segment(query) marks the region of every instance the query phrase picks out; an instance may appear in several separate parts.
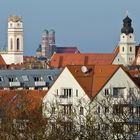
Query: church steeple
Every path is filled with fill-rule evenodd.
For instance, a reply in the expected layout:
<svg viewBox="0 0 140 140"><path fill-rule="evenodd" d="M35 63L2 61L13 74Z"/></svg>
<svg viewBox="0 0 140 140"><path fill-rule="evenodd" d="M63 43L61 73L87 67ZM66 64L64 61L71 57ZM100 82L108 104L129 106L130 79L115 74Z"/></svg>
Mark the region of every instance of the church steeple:
<svg viewBox="0 0 140 140"><path fill-rule="evenodd" d="M133 27L132 29L131 24L132 20L128 17L128 14L123 20L123 28L121 29L121 33L123 33L127 35L134 32Z"/></svg>
<svg viewBox="0 0 140 140"><path fill-rule="evenodd" d="M132 20L128 17L128 12L126 16L123 20L123 29L122 27L121 32L119 46L119 52L122 57L123 58L126 65L132 65L135 59L135 45L136 47L135 41L135 37L133 27L132 29L131 24Z"/></svg>

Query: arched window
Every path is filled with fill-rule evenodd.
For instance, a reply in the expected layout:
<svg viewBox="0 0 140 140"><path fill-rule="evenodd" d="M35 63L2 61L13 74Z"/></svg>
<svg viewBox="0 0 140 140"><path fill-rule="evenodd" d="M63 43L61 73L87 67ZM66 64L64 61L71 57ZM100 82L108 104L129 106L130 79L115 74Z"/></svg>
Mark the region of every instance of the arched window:
<svg viewBox="0 0 140 140"><path fill-rule="evenodd" d="M13 49L13 41L11 37L10 41L10 45L12 51Z"/></svg>
<svg viewBox="0 0 140 140"><path fill-rule="evenodd" d="M124 52L124 47L122 47L122 52Z"/></svg>
<svg viewBox="0 0 140 140"><path fill-rule="evenodd" d="M20 48L20 42L18 37L17 40L17 52Z"/></svg>

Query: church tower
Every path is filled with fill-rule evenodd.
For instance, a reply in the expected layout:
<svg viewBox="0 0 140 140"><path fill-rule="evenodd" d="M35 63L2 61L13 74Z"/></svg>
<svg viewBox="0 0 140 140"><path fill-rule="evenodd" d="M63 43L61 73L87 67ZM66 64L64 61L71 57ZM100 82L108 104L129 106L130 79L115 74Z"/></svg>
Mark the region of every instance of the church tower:
<svg viewBox="0 0 140 140"><path fill-rule="evenodd" d="M10 16L8 19L8 52L4 54L2 54L2 56L4 59L7 65L8 64L18 64L23 63L23 47L24 49L23 44L23 26L22 17L18 16Z"/></svg>
<svg viewBox="0 0 140 140"><path fill-rule="evenodd" d="M49 34L48 30L44 30L42 34L42 56L45 57L47 56L47 52L49 51L49 47L48 36L48 32Z"/></svg>
<svg viewBox="0 0 140 140"><path fill-rule="evenodd" d="M124 18L123 22L123 26L121 30L120 40L119 47L119 52L122 57L124 60L126 65L132 65L135 59L135 46L136 46L135 42L135 38L134 31L131 25L132 20L128 17L128 15Z"/></svg>

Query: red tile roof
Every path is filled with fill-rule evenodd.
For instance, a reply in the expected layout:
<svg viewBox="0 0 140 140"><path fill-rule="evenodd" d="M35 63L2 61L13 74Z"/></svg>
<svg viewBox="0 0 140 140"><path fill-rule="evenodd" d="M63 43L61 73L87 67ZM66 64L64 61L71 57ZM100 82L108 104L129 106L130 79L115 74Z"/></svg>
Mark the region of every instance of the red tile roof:
<svg viewBox="0 0 140 140"><path fill-rule="evenodd" d="M54 54L51 59L50 63L50 67L64 67L68 65L86 65L101 64L112 64L112 63L116 56L118 52L118 48L115 52L115 53L106 54L104 53L88 53L72 54L65 53L63 54Z"/></svg>
<svg viewBox="0 0 140 140"><path fill-rule="evenodd" d="M5 115L16 118L17 117L22 113L28 114L28 115L34 112L39 111L40 108L42 104L42 100L45 95L46 95L47 91L45 90L0 90L0 110L4 109L4 110L6 114L3 115ZM2 114L2 113L0 114L1 116Z"/></svg>
<svg viewBox="0 0 140 140"><path fill-rule="evenodd" d="M133 70L129 71L130 75L134 78L133 79L139 87L140 89L140 70L138 69Z"/></svg>
<svg viewBox="0 0 140 140"><path fill-rule="evenodd" d="M139 58L140 56L140 46L137 46L136 52L136 56L134 61L133 64L133 65L137 65L138 56Z"/></svg>
<svg viewBox="0 0 140 140"><path fill-rule="evenodd" d="M6 63L0 54L0 65L6 65Z"/></svg>
<svg viewBox="0 0 140 140"><path fill-rule="evenodd" d="M81 70L82 65L76 65L74 66L70 65L72 66L67 66L70 71L75 78L81 86L85 92L90 98L94 98L100 91L103 87L115 73L120 67L122 67L123 66L115 65L86 65L86 66L88 70L88 72L87 73L83 73Z"/></svg>

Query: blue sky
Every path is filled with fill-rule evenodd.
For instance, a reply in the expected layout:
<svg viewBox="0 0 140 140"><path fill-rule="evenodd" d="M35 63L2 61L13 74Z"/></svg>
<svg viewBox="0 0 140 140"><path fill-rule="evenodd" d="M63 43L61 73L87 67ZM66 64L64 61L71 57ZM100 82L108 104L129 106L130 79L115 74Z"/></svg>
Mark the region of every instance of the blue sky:
<svg viewBox="0 0 140 140"><path fill-rule="evenodd" d="M44 29L49 29L47 30L54 29L56 32L56 44L60 46L77 46L83 52L112 52L114 48L117 44L119 40L120 31L122 26L122 21L125 15L125 11L128 10L129 14L133 21L134 32L135 30L137 44L140 44L140 10L139 6L140 4L140 0L79 0L0 0L0 46L2 47L5 42L7 43L7 21L9 15L22 15L24 22L24 41L25 55L35 55L35 51L41 41L41 34Z"/></svg>

